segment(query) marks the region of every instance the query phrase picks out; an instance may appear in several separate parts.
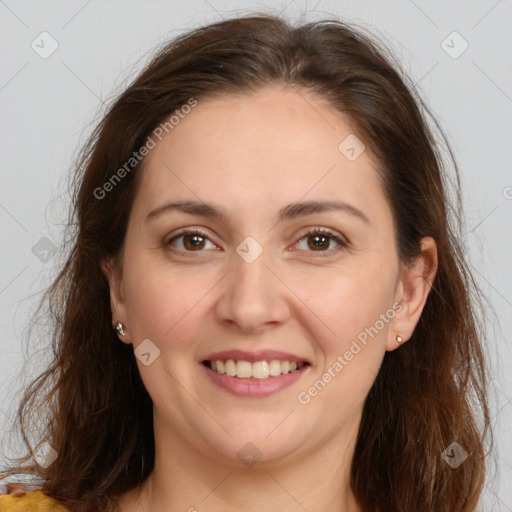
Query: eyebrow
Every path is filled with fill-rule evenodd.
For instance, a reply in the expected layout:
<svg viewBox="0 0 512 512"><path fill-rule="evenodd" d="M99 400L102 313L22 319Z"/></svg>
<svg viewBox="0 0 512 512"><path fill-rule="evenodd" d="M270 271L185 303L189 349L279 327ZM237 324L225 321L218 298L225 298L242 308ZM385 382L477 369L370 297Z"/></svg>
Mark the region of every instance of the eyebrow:
<svg viewBox="0 0 512 512"><path fill-rule="evenodd" d="M304 202L292 203L281 209L278 214L278 221L291 220L304 216L335 210L344 212L362 221L366 224L370 225L370 220L362 211L347 203L339 201L310 201ZM180 211L188 214L217 219L224 223L228 223L229 217L222 209L216 206L202 202L192 201L177 201L164 204L151 211L146 217L146 222L150 221L165 212L174 211Z"/></svg>

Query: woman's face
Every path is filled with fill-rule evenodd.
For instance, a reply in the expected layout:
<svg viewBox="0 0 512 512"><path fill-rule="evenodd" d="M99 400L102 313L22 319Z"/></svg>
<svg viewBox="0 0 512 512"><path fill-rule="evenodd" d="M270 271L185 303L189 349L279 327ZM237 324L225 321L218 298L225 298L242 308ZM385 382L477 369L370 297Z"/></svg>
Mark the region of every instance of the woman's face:
<svg viewBox="0 0 512 512"><path fill-rule="evenodd" d="M397 330L404 287L395 241L392 214L368 150L364 150L347 121L317 96L288 88L269 87L251 95L202 100L167 133L146 158L142 179L129 219L120 280L111 282L114 321L123 321L127 331L122 340L135 346L140 375L154 403L155 431L197 449L204 457L239 465L254 456L260 463L293 460L331 442L354 442L366 395L375 379L386 350L397 348L396 335L408 338L415 322L409 319L408 332ZM286 361L305 363L297 373L266 376L288 370ZM204 363L210 359L223 361L217 372ZM337 207L323 207L336 201Z"/></svg>

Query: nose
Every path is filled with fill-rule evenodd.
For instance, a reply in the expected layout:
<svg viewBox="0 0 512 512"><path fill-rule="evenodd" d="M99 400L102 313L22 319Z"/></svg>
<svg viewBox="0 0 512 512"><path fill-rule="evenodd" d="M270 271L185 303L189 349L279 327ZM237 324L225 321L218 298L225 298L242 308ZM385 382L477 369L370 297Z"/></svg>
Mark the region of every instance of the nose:
<svg viewBox="0 0 512 512"><path fill-rule="evenodd" d="M236 328L241 331L255 333L262 332L270 326L275 326L285 323L290 316L290 291L279 277L271 258L264 250L261 255L252 262L247 261L237 254L233 255L233 268L222 282L221 294L216 306L216 313L219 321L232 328Z"/></svg>

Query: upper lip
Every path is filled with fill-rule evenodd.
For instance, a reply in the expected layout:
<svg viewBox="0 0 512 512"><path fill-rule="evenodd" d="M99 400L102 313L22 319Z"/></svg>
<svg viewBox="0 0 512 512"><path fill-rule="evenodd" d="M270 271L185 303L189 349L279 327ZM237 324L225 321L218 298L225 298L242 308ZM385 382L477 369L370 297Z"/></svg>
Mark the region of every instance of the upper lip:
<svg viewBox="0 0 512 512"><path fill-rule="evenodd" d="M294 354L275 350L267 350L249 351L234 349L236 350L227 350L213 353L205 357L202 361L233 360L243 360L251 362L277 360L301 363L302 362L309 363L307 360Z"/></svg>

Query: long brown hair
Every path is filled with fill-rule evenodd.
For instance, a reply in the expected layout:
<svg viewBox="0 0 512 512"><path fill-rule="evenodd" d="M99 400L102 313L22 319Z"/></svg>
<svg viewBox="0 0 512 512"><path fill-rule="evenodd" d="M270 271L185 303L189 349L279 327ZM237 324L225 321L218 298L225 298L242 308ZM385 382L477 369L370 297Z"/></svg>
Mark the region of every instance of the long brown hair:
<svg viewBox="0 0 512 512"><path fill-rule="evenodd" d="M383 186L393 213L400 259L407 263L419 255L421 237L431 236L437 241L439 264L433 287L412 338L397 350L387 353L366 401L351 470L351 486L364 511L474 512L483 486L485 471L485 439L491 434L487 396L487 374L482 347L484 333L478 309L478 293L461 248L459 173L445 136L415 89L386 48L364 33L334 19L295 26L273 15L259 14L224 21L189 32L164 45L142 72L113 103L78 158L69 228L70 256L46 294L53 323L53 363L25 392L18 414L24 440L31 453L34 448L25 432L32 409L51 411L42 432L59 457L45 469L23 457L8 471L40 474L47 494L56 496L72 510L81 512L103 510L113 504L112 497L140 485L152 471L154 460L152 402L140 378L132 348L120 342L113 331L108 284L99 264L107 256L119 262L131 207L145 160L131 167L103 198L98 191L147 141L154 128L193 98L197 101L218 94L248 94L270 84L282 84L318 94L353 122L357 132L379 163ZM469 454L467 460L455 469L445 462L442 452L455 441ZM440 147L445 144L455 178L452 198L447 187L449 170Z"/></svg>

